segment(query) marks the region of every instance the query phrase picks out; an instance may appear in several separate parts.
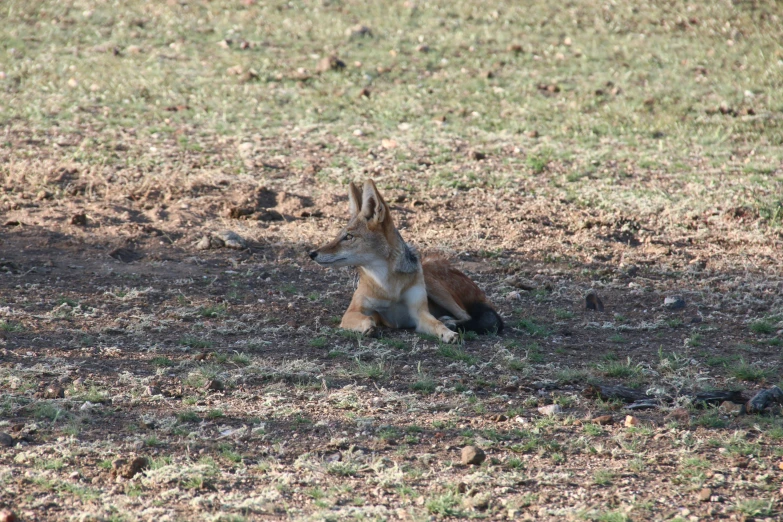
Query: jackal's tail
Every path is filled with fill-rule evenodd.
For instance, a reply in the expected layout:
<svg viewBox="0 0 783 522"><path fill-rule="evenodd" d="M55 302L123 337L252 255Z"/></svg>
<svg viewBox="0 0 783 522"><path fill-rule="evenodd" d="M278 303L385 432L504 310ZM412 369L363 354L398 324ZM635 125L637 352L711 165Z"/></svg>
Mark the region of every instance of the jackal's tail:
<svg viewBox="0 0 783 522"><path fill-rule="evenodd" d="M485 303L479 301L466 306L466 312L470 315L470 319L459 324L458 329L475 332L479 334L489 334L487 333L499 334L503 331L504 325L500 316L492 307Z"/></svg>

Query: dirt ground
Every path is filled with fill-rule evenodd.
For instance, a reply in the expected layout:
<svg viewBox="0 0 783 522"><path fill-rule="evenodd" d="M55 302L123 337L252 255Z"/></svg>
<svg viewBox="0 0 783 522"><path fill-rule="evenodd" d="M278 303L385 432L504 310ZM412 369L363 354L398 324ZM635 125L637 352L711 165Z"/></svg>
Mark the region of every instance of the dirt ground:
<svg viewBox="0 0 783 522"><path fill-rule="evenodd" d="M780 234L751 242L736 211L701 218L676 232L650 221L568 210L563 203L525 195L524 190L385 190L404 237L423 247L441 248L486 290L508 324L503 335L468 339L456 350L405 331L385 331L375 340L346 335L335 327L351 296L356 277L349 269L327 270L308 262L307 250L331 237L346 217L345 187L320 185L305 174L267 184L200 182L178 187L150 186L144 195L111 193L90 197L78 166L53 166L47 173L49 198L14 188L7 192L2 235L2 336L3 424L14 445L3 450L4 502L25 520L55 520L86 515L109 519L218 517L416 519L427 516L549 519L631 516L647 519L744 517L743 508L776 518L780 508L781 424L778 415L742 416L699 407L685 396L704 389L742 389L746 399L780 376L779 317L759 324L781 307ZM621 403L582 395L588 384L618 384L680 399L653 410L624 411ZM148 458L151 468L127 479L111 468L114 460ZM471 443L485 449L488 459L479 467L461 465L460 450ZM248 241L244 248L230 249L214 239L229 229ZM587 310L585 294L596 292L605 310ZM684 299L683 309L666 310L664 299L677 294ZM563 412L549 418L536 409L547 404L561 404ZM610 414L614 423L603 427L584 421ZM640 422L634 428L623 425L626 413ZM714 242L698 238L705 228Z"/></svg>

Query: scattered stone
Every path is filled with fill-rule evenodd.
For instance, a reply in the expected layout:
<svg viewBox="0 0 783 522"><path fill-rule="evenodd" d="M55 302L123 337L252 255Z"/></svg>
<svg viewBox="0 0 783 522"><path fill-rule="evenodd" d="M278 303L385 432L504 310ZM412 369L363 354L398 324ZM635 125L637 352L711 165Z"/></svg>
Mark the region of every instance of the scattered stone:
<svg viewBox="0 0 783 522"><path fill-rule="evenodd" d="M476 494L476 492L472 491L463 500L463 503L466 507L481 511L488 509L490 501L490 494L486 493Z"/></svg>
<svg viewBox="0 0 783 522"><path fill-rule="evenodd" d="M600 312L604 312L604 306L601 300L595 291L591 291L586 294L585 299L586 305L586 309L593 310Z"/></svg>
<svg viewBox="0 0 783 522"><path fill-rule="evenodd" d="M220 380L214 379L210 381L209 381L206 386L206 390L215 391L222 391L225 389L224 385Z"/></svg>
<svg viewBox="0 0 783 522"><path fill-rule="evenodd" d="M679 407L672 410L665 418L668 420L674 420L681 423L688 424L691 416L687 409Z"/></svg>
<svg viewBox="0 0 783 522"><path fill-rule="evenodd" d="M596 417L590 420L592 423L600 425L610 425L614 423L614 419L612 415L604 415L602 416Z"/></svg>
<svg viewBox="0 0 783 522"><path fill-rule="evenodd" d="M3 432L0 432L0 446L8 447L12 447L15 443L15 441L13 437L7 433Z"/></svg>
<svg viewBox="0 0 783 522"><path fill-rule="evenodd" d="M223 241L225 247L228 248L240 250L247 248L247 244L245 240L239 235L232 231L227 230L218 233L215 237Z"/></svg>
<svg viewBox="0 0 783 522"><path fill-rule="evenodd" d="M2 509L4 510L0 510L0 522L16 522L19 520L18 519L14 512L11 511L7 509Z"/></svg>
<svg viewBox="0 0 783 522"><path fill-rule="evenodd" d="M671 311L683 309L686 305L685 301L682 296L677 295L673 296L665 297L664 304L664 308Z"/></svg>
<svg viewBox="0 0 783 522"><path fill-rule="evenodd" d="M136 475L149 467L149 461L144 457L136 457L129 462L124 459L117 459L112 462L111 474L115 477L120 476L127 479L133 478Z"/></svg>
<svg viewBox="0 0 783 522"><path fill-rule="evenodd" d="M284 220L283 215L279 212L275 210L271 209L263 209L255 214L258 221L263 221L267 222L274 221L280 221Z"/></svg>
<svg viewBox="0 0 783 522"><path fill-rule="evenodd" d="M490 419L494 422L504 422L508 420L508 416L501 414L497 414L490 417Z"/></svg>
<svg viewBox="0 0 783 522"><path fill-rule="evenodd" d="M225 214L230 218L235 219L239 219L251 215L255 212L255 208L247 206L232 206L227 208Z"/></svg>
<svg viewBox="0 0 783 522"><path fill-rule="evenodd" d="M56 385L52 385L47 387L44 392L44 398L51 399L64 398L65 394L65 390L60 386Z"/></svg>
<svg viewBox="0 0 783 522"><path fill-rule="evenodd" d="M123 247L119 247L112 250L108 253L109 256L120 261L124 263L130 263L138 260L144 257L144 254L137 252L131 248Z"/></svg>
<svg viewBox="0 0 783 522"><path fill-rule="evenodd" d="M551 405L542 406L538 408L538 412L543 415L552 416L561 413L562 409L560 405L556 404L549 404Z"/></svg>
<svg viewBox="0 0 783 522"><path fill-rule="evenodd" d="M461 460L462 464L467 465L480 465L486 459L486 455L484 451L476 446L467 446L462 449L461 454Z"/></svg>
<svg viewBox="0 0 783 522"><path fill-rule="evenodd" d="M712 496L712 490L709 488L702 488L698 494L698 498L700 502L709 502Z"/></svg>
<svg viewBox="0 0 783 522"><path fill-rule="evenodd" d="M745 408L747 413L751 414L760 412L767 408L771 404L775 403L779 404L783 404L783 391L777 386L772 386L771 388L762 391L758 393L746 403Z"/></svg>
<svg viewBox="0 0 783 522"><path fill-rule="evenodd" d="M639 419L633 416L629 415L625 417L625 426L628 427L632 427L637 426L639 423Z"/></svg>
<svg viewBox="0 0 783 522"><path fill-rule="evenodd" d="M719 407L722 412L727 415L739 415L742 409L742 405L738 404L728 401L724 401Z"/></svg>
<svg viewBox="0 0 783 522"><path fill-rule="evenodd" d="M373 36L372 30L368 27L361 24L358 24L346 29L345 34L348 38L352 40L358 38L369 37Z"/></svg>
<svg viewBox="0 0 783 522"><path fill-rule="evenodd" d="M346 64L336 56L332 55L332 56L325 57L320 60L317 65L316 70L319 73L323 73L332 70L341 70L345 68Z"/></svg>
<svg viewBox="0 0 783 522"><path fill-rule="evenodd" d="M209 236L205 234L200 240L196 242L195 247L198 250L207 250L211 248L211 241Z"/></svg>

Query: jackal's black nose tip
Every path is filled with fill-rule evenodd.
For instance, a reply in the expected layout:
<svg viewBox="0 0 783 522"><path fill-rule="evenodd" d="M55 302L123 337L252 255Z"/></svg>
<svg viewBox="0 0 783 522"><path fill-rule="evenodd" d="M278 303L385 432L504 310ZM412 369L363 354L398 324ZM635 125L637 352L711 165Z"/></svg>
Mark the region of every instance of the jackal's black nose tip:
<svg viewBox="0 0 783 522"><path fill-rule="evenodd" d="M318 253L317 251L313 251L309 253L309 257L314 260L318 255Z"/></svg>

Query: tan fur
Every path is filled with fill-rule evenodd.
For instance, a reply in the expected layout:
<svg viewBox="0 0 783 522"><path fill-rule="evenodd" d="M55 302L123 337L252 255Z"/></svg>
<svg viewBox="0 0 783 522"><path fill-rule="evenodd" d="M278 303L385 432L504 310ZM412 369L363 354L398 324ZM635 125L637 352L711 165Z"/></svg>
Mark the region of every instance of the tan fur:
<svg viewBox="0 0 783 522"><path fill-rule="evenodd" d="M350 219L345 228L340 231L335 239L310 254L311 258L325 266L356 266L359 271L359 283L348 308L342 318L341 327L367 334L371 332L380 324L394 328L415 327L418 332L436 336L444 342L456 342L459 337L432 314L449 315L459 322L470 319L465 307L471 303L486 302L486 295L466 275L451 266L446 259L439 256L430 256L421 261L402 239L394 225L389 209L372 180L367 180L361 191L352 182L348 186Z"/></svg>

